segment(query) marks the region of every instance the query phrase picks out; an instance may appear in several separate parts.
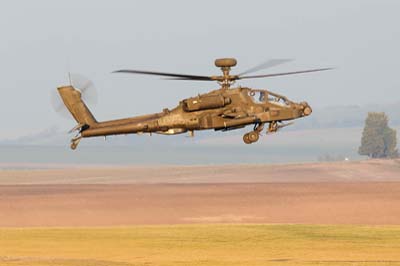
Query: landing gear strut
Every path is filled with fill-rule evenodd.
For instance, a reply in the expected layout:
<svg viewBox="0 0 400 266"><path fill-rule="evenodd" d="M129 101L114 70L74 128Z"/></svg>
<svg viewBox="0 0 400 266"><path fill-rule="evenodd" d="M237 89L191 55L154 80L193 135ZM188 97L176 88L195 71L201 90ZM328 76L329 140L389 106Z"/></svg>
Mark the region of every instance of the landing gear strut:
<svg viewBox="0 0 400 266"><path fill-rule="evenodd" d="M249 144L253 143L258 141L259 139L260 134L264 127L264 123L259 123L254 126L254 130L248 133L244 134L243 139L244 143Z"/></svg>
<svg viewBox="0 0 400 266"><path fill-rule="evenodd" d="M268 129L268 131L266 132L270 133L274 133L278 131L279 127L277 122L275 121L271 121L273 122L270 122Z"/></svg>
<svg viewBox="0 0 400 266"><path fill-rule="evenodd" d="M74 137L71 141L71 145L70 146L72 150L75 150L77 147L79 143L82 138L81 136L76 136L78 137Z"/></svg>

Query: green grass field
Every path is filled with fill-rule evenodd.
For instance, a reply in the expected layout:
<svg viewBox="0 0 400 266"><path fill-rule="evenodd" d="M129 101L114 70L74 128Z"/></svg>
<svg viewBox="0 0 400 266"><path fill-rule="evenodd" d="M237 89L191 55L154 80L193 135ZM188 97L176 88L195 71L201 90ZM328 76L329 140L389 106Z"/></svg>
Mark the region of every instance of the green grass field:
<svg viewBox="0 0 400 266"><path fill-rule="evenodd" d="M292 265L369 265L400 265L400 226L330 226L308 225L178 225L174 226L144 226L101 228L0 228L0 266L116 266L139 265L248 265L281 265L285 266Z"/></svg>

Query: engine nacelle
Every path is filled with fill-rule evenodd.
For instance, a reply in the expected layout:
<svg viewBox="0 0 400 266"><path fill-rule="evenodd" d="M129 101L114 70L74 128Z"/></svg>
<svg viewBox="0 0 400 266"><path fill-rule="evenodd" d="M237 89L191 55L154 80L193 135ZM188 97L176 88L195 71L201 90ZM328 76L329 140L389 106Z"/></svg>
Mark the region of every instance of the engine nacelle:
<svg viewBox="0 0 400 266"><path fill-rule="evenodd" d="M221 95L213 95L211 96L199 96L183 100L183 107L184 111L190 112L195 111L210 109L220 108L225 106L231 103L231 99L226 97L224 97Z"/></svg>

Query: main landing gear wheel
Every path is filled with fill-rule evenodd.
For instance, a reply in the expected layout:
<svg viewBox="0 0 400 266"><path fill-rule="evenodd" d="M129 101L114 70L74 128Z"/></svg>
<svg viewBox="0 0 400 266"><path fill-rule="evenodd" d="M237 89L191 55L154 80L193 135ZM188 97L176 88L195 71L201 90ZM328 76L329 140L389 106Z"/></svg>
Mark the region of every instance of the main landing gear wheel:
<svg viewBox="0 0 400 266"><path fill-rule="evenodd" d="M251 142L249 138L249 134L247 132L245 135L244 133L243 140L245 144L251 144Z"/></svg>
<svg viewBox="0 0 400 266"><path fill-rule="evenodd" d="M246 133L243 137L243 139L244 143L249 144L256 142L259 140L259 133L256 131L252 131L248 133Z"/></svg>
<svg viewBox="0 0 400 266"><path fill-rule="evenodd" d="M259 139L259 133L255 131L250 132L248 133L249 135L249 140L253 143L258 141Z"/></svg>

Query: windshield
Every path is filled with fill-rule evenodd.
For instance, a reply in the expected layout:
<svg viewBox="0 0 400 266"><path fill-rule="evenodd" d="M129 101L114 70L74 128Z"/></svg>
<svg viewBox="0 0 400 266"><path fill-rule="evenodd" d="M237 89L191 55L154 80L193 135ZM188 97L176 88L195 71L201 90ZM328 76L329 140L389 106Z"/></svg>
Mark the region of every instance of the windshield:
<svg viewBox="0 0 400 266"><path fill-rule="evenodd" d="M266 103L267 101L274 104L285 105L289 105L289 100L285 97L281 95L269 91L263 90L249 90L248 95L252 98L253 102L258 103Z"/></svg>
<svg viewBox="0 0 400 266"><path fill-rule="evenodd" d="M264 91L259 91L251 90L250 92L249 90L249 95L255 103L265 103L266 99L266 92Z"/></svg>
<svg viewBox="0 0 400 266"><path fill-rule="evenodd" d="M269 91L268 98L268 102L269 102L282 105L289 105L289 100L285 97L281 95L270 92Z"/></svg>

